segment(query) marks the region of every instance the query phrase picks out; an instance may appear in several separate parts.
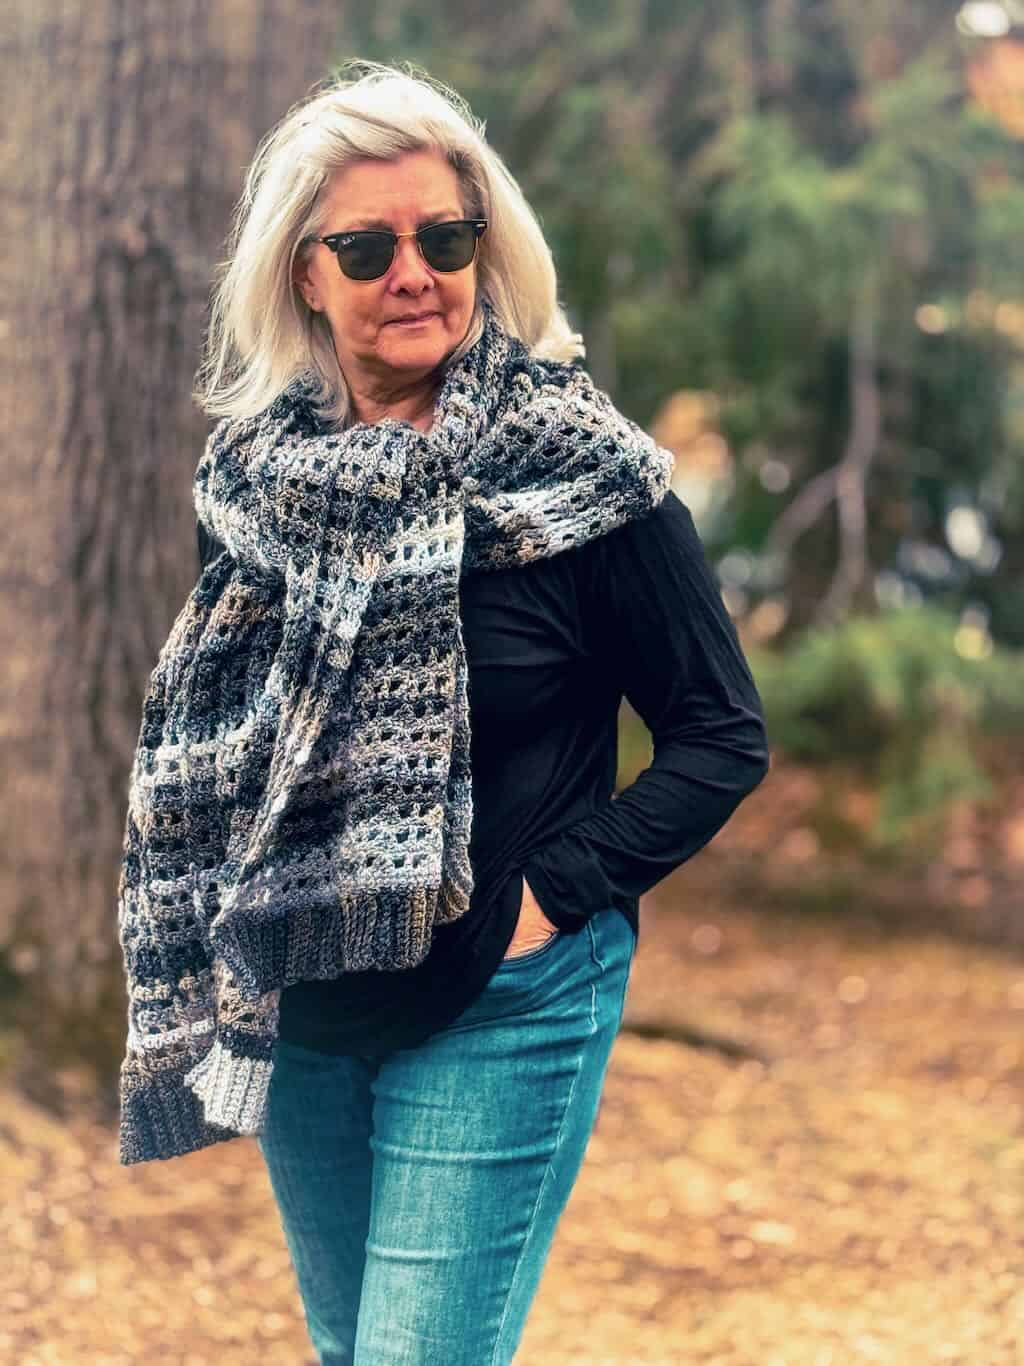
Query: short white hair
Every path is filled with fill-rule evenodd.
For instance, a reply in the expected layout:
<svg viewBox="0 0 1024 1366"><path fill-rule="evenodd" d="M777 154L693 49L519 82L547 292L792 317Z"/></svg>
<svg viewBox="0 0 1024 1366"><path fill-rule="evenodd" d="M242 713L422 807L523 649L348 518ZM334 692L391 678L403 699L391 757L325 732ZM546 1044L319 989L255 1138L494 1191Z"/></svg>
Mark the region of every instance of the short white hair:
<svg viewBox="0 0 1024 1366"><path fill-rule="evenodd" d="M537 357L565 361L584 355L582 337L572 330L557 297L557 279L552 255L536 217L507 166L485 140L485 126L453 90L416 69L358 60L348 62L294 105L258 145L233 216L228 258L218 265L207 334L193 397L207 415L250 418L274 401L298 375L312 371L320 383L314 402L322 419L343 425L350 412L350 393L337 360L327 315L310 309L294 281L294 263L326 224L322 190L331 177L357 158L392 160L414 150L439 150L456 172L466 214L489 220L477 257L477 303L467 335L448 359L451 365L477 341L482 327L481 298L489 301L499 322Z"/></svg>

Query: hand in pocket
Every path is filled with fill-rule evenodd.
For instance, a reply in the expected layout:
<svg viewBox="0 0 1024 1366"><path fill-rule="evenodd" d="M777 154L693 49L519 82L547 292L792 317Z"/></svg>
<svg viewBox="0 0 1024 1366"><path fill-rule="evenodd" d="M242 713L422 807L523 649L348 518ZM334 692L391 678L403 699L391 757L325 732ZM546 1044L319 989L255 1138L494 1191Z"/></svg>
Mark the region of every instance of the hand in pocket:
<svg viewBox="0 0 1024 1366"><path fill-rule="evenodd" d="M523 890L519 915L516 927L504 957L509 958L525 953L539 946L552 936L558 932L557 928L544 914L524 875L522 881Z"/></svg>

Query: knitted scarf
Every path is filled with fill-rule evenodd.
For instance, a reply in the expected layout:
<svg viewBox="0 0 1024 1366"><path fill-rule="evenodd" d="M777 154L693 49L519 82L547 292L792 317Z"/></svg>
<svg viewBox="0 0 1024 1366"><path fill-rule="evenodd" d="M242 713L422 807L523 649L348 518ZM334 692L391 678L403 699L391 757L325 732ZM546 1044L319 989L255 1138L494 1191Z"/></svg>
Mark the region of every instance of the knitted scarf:
<svg viewBox="0 0 1024 1366"><path fill-rule="evenodd" d="M443 377L429 433L392 419L331 432L314 414L309 377L302 376L260 415L216 424L195 473L194 498L198 519L226 548L207 566L171 629L150 679L130 782L117 915L129 994L127 1053L121 1069L121 1162L126 1164L181 1154L239 1134L262 1133L281 988L299 980L332 978L350 970L407 970L427 957L435 927L466 914L473 886L468 850L472 813L467 669L459 612L459 575L520 565L573 548L651 510L667 492L673 458L616 410L579 364L540 361L504 330L485 303L482 336Z"/></svg>

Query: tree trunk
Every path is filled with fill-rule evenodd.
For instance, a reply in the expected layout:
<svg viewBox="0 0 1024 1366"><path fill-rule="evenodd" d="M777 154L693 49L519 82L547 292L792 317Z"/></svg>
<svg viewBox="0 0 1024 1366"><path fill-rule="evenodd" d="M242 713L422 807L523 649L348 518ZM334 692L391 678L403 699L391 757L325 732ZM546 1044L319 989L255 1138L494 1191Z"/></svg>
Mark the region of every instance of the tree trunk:
<svg viewBox="0 0 1024 1366"><path fill-rule="evenodd" d="M0 860L0 970L14 972L16 1018L38 1022L37 1039L98 1059L123 1044L123 979L116 939L116 888L130 763L141 720L143 690L161 645L197 573L190 481L209 425L190 399L214 268L222 251L244 170L260 136L326 69L340 9L334 0L203 0L64 3L59 0L12 0L0 9L0 84L4 99L0 153L0 216L6 248L0 256L4 316L0 324L0 423L4 444L1 641L7 681L0 702L0 776L6 796L4 853Z"/></svg>

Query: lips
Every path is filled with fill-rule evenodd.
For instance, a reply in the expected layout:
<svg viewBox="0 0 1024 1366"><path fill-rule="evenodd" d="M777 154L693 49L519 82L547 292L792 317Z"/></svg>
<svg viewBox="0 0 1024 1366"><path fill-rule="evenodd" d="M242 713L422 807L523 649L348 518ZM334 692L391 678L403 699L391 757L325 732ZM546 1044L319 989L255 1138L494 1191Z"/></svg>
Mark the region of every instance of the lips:
<svg viewBox="0 0 1024 1366"><path fill-rule="evenodd" d="M430 312L414 315L410 315L390 320L387 325L395 325L410 324L424 322L439 315L435 310Z"/></svg>

